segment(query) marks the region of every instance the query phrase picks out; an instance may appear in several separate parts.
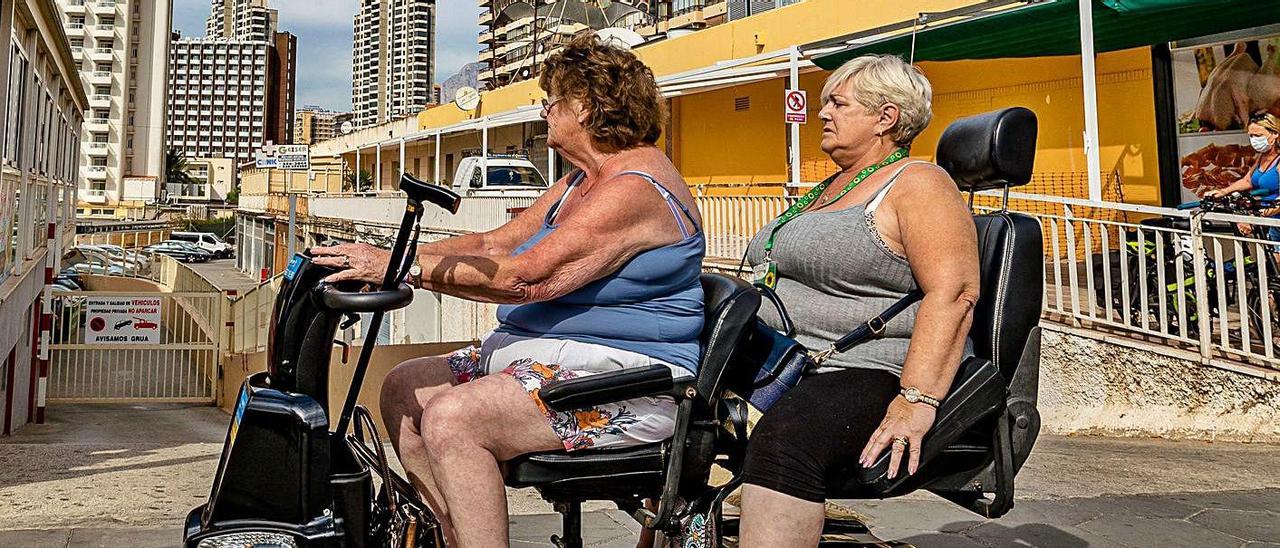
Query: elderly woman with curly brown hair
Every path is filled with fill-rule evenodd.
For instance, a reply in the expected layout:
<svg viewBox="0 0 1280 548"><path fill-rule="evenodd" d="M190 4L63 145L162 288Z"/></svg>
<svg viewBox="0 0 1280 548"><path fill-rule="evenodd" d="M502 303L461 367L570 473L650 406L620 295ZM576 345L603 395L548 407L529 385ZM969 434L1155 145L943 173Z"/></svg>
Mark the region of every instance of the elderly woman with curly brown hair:
<svg viewBox="0 0 1280 548"><path fill-rule="evenodd" d="M576 167L512 222L488 232L455 237L419 247L415 283L422 288L484 302L499 303L497 328L477 345L447 355L413 359L400 364L386 378L381 396L381 412L405 470L439 517L450 546L508 546L508 519L501 463L529 452L632 446L664 440L674 432L675 403L668 397L642 398L566 413L550 410L539 400L539 391L550 382L627 368L666 365L676 379L692 376L697 368L704 307L699 275L705 248L701 219L685 182L664 153L654 146L663 126L664 110L652 72L630 52L598 43L593 36L574 41L544 62L539 84L546 93L542 114L548 125L548 145ZM347 268L331 278L379 281L389 260L387 251L365 245L349 244L313 250L319 264Z"/></svg>

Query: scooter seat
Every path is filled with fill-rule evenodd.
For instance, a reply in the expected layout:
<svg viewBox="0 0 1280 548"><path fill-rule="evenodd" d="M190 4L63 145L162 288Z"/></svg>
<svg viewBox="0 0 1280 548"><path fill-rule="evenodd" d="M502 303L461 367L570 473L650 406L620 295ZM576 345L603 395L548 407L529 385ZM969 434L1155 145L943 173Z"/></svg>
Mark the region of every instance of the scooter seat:
<svg viewBox="0 0 1280 548"><path fill-rule="evenodd" d="M630 499L636 495L651 496L661 493L666 467L669 441L619 449L610 449L542 452L523 455L505 463L505 483L512 487L538 487L545 497L554 494L557 499L569 499L588 495L593 499L610 499L609 493L616 490L618 497Z"/></svg>

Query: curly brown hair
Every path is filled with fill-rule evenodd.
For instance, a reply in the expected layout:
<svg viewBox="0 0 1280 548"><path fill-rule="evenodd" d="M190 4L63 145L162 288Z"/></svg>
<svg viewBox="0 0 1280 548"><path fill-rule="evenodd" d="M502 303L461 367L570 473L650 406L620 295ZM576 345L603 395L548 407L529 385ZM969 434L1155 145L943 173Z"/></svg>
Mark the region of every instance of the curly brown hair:
<svg viewBox="0 0 1280 548"><path fill-rule="evenodd" d="M577 37L542 63L539 85L549 96L575 98L589 115L584 125L598 149L607 153L657 143L665 122L666 112L652 70L629 51L602 43L591 33Z"/></svg>

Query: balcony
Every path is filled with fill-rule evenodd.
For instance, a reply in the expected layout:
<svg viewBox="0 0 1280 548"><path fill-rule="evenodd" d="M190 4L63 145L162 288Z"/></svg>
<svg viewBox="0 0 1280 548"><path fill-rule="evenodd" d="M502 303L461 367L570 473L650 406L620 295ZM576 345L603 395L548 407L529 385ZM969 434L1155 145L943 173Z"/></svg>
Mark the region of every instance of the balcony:
<svg viewBox="0 0 1280 548"><path fill-rule="evenodd" d="M93 166L91 165L84 168L86 178L92 180L105 180L107 175L107 166Z"/></svg>
<svg viewBox="0 0 1280 548"><path fill-rule="evenodd" d="M86 25L82 22L67 23L67 29L75 31L83 31Z"/></svg>
<svg viewBox="0 0 1280 548"><path fill-rule="evenodd" d="M95 47L97 48L87 49L89 58L96 61L114 61L114 48L104 47Z"/></svg>
<svg viewBox="0 0 1280 548"><path fill-rule="evenodd" d="M112 77L113 73L109 71L95 71L89 74L88 81L93 84L110 84L112 81Z"/></svg>
<svg viewBox="0 0 1280 548"><path fill-rule="evenodd" d="M109 153L109 144L104 142L90 142L85 144L87 154L92 157L106 157Z"/></svg>
<svg viewBox="0 0 1280 548"><path fill-rule="evenodd" d="M84 0L69 0L64 6L65 11L69 14L81 14L85 13L86 9Z"/></svg>
<svg viewBox="0 0 1280 548"><path fill-rule="evenodd" d="M117 3L113 0L97 0L93 5L92 10L95 14L112 15L116 14Z"/></svg>
<svg viewBox="0 0 1280 548"><path fill-rule="evenodd" d="M87 130L92 131L109 131L110 127L110 123L109 118L94 118L86 119L84 123Z"/></svg>
<svg viewBox="0 0 1280 548"><path fill-rule="evenodd" d="M108 192L104 189L82 189L77 192L79 198L88 203L99 204L107 203L109 199Z"/></svg>
<svg viewBox="0 0 1280 548"><path fill-rule="evenodd" d="M115 36L116 26L115 24L98 24L93 26L92 34L96 37L103 37L112 38Z"/></svg>
<svg viewBox="0 0 1280 548"><path fill-rule="evenodd" d="M95 94L90 96L90 107L109 107L112 99L111 94Z"/></svg>

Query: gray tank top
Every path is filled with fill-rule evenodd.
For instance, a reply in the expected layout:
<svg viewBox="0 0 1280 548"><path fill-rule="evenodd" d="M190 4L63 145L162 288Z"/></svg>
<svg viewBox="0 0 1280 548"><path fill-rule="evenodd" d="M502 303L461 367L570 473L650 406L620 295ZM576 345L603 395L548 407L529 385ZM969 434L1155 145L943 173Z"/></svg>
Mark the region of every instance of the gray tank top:
<svg viewBox="0 0 1280 548"><path fill-rule="evenodd" d="M874 211L907 166L923 162L907 162L866 202L838 210L820 210L800 215L783 227L776 236L772 254L779 273L776 291L796 327L796 340L810 349L822 349L905 296L916 284L908 260L889 249L875 228ZM845 352L834 355L824 363L818 373L847 368L863 368L884 370L900 376L920 303L915 303L889 322L882 337L869 339ZM764 261L764 245L776 219L755 235L748 246L747 259L750 265L758 265ZM779 327L781 322L773 306L766 301L761 304L760 318L772 327ZM966 344L966 354L971 354L971 344Z"/></svg>

